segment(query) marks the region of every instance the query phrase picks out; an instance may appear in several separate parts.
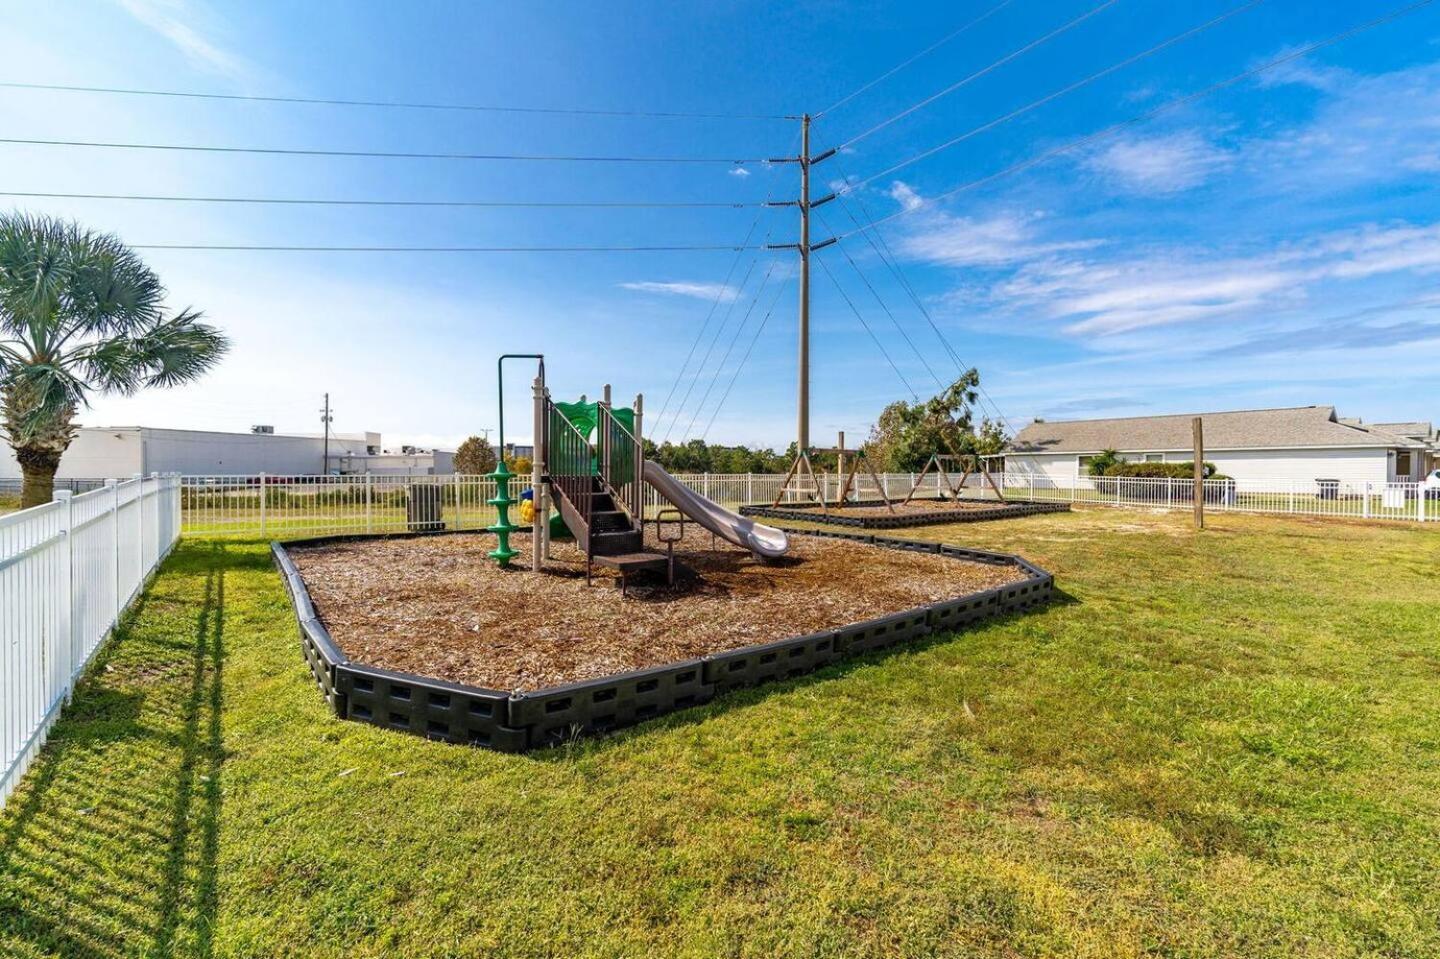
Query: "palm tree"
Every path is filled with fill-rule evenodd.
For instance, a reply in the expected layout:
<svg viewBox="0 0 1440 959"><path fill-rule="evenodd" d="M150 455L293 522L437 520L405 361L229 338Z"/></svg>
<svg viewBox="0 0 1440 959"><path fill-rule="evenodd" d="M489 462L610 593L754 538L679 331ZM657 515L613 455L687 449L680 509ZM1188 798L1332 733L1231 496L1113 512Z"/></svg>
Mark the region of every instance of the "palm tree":
<svg viewBox="0 0 1440 959"><path fill-rule="evenodd" d="M0 215L0 421L23 472L22 508L51 500L55 472L76 431L72 419L93 393L131 394L145 387L167 387L192 381L214 365L229 347L226 338L189 309L168 317L162 307L165 290L157 275L115 236L94 232L61 220L15 213Z"/></svg>

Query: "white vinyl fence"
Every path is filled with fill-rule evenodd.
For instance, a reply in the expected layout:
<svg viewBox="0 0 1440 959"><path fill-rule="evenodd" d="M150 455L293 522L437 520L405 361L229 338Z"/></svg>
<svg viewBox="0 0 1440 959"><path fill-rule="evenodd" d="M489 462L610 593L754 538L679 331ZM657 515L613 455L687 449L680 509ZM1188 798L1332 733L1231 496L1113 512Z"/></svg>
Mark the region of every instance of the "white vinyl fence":
<svg viewBox="0 0 1440 959"><path fill-rule="evenodd" d="M1440 521L1440 490L1428 490L1418 483L1352 483L1330 480L1264 484L1228 479L1204 480L1207 511L1283 514L1368 520ZM1193 509L1194 491L1192 479L1082 476L1061 484L1041 475L1006 473L1003 482L1007 497L1131 508Z"/></svg>
<svg viewBox="0 0 1440 959"><path fill-rule="evenodd" d="M409 528L408 508L412 487L432 487L441 520L447 529L481 529L496 522L494 482L482 476L434 475L269 476L185 476L182 497L184 534L205 536L286 537L342 533L402 532ZM1377 520L1440 521L1440 496L1413 483L1355 485L1321 481L1280 488L1226 480L1207 480L1206 508L1213 511L1271 513ZM1010 473L994 475L1008 498L1149 509L1191 509L1193 501L1193 480L1177 479L1081 477L1063 485L1032 474ZM779 493L784 477L778 474L677 474L676 478L704 496L731 508L748 503L771 503ZM901 500L915 483L915 473L892 473L879 476L885 496ZM994 498L994 492L981 477L971 476L963 494L968 498ZM824 495L834 498L840 481L833 473L818 476ZM870 476L862 476L857 498L872 499L879 495ZM665 505L655 490L646 487L646 509L648 516ZM941 490L941 478L932 472L919 495L933 497ZM518 501L529 480L518 476L511 484L510 496ZM785 501L800 502L808 498L792 490ZM519 505L511 509L511 521L519 523Z"/></svg>
<svg viewBox="0 0 1440 959"><path fill-rule="evenodd" d="M121 482L109 481L99 488L77 495L68 490L57 490L52 503L0 516L0 806L6 799L37 752L82 671L179 536L181 477L153 475Z"/></svg>

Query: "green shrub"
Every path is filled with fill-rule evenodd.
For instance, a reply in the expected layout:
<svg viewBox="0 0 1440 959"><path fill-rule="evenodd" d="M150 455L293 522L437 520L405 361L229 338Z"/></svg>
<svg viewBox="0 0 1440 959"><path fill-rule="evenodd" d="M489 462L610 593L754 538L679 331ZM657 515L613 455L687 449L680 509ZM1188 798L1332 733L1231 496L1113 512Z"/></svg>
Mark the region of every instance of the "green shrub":
<svg viewBox="0 0 1440 959"><path fill-rule="evenodd" d="M1102 475L1108 477L1125 477L1189 479L1193 478L1194 461L1182 462L1128 462L1120 461L1106 468ZM1206 479L1230 479L1218 473L1213 463L1205 462L1204 467Z"/></svg>
<svg viewBox="0 0 1440 959"><path fill-rule="evenodd" d="M1123 461L1114 449L1105 449L1091 459L1088 465L1089 475L1097 477L1108 475L1109 471L1118 465L1124 465Z"/></svg>

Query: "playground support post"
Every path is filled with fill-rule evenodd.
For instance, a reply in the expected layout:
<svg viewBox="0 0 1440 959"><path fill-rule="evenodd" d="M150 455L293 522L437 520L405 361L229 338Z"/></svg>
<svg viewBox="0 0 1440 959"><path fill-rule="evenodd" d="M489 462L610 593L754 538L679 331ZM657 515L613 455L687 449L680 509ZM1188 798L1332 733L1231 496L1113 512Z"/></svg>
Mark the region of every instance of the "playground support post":
<svg viewBox="0 0 1440 959"><path fill-rule="evenodd" d="M542 377L537 375L532 384L534 407L533 413L532 498L533 513L532 520L532 549L531 564L533 572L540 572L549 553L548 532L548 488L543 481L545 468L544 421L545 386Z"/></svg>

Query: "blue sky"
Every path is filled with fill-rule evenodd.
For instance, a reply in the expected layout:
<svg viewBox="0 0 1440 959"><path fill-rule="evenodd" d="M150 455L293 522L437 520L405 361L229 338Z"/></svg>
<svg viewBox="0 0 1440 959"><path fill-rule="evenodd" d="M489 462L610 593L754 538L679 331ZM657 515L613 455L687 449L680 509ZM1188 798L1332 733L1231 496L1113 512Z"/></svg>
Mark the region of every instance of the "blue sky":
<svg viewBox="0 0 1440 959"><path fill-rule="evenodd" d="M1267 0L1143 61L856 189L818 211L815 242L859 219L902 213L876 230L961 360L979 367L992 407L1017 429L1032 417L1065 418L1325 403L1370 420L1433 418L1440 351L1440 136L1440 5L1421 11L1020 172L937 201L947 191L1374 17L1393 4ZM232 335L235 351L222 367L193 388L97 401L83 422L315 431L321 392L331 392L337 428L447 444L496 422L493 364L499 352L544 352L556 395L646 393L653 434L784 446L795 434L795 256L721 251L605 254L309 253L149 250L176 307L197 306ZM72 0L10 6L0 44L0 80L261 95L619 110L783 114L821 110L994 6L997 0L950 3L202 3L197 0ZM346 150L656 155L757 159L794 153L797 124L772 120L669 119L382 109L0 89L0 123L8 137ZM184 153L0 144L0 190L43 192L447 200L755 201L796 195L793 165L529 163ZM744 237L794 242L793 209L492 209L293 207L0 198L0 203L73 217L139 244L378 245L738 245ZM815 169L818 191L876 174L1241 4L1118 0L1071 29L853 144ZM932 328L862 234L818 252L910 385L903 384L818 264L813 273L812 435L863 434L887 401L933 389L956 370ZM815 150L839 145L1098 5L1099 0L1013 0L978 25L815 121ZM684 377L678 374L713 303L717 308ZM529 434L523 412L506 424L512 437Z"/></svg>

